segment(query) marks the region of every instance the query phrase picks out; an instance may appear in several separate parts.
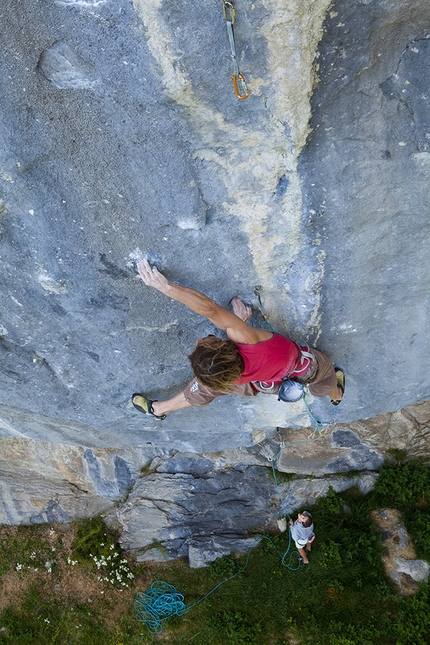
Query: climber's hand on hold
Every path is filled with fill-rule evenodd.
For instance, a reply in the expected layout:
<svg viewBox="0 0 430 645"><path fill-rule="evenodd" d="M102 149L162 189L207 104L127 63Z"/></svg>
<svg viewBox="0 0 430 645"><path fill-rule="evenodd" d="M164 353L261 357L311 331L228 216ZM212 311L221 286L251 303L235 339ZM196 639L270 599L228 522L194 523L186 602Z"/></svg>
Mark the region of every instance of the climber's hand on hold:
<svg viewBox="0 0 430 645"><path fill-rule="evenodd" d="M154 288L159 291L163 293L167 293L169 285L170 284L166 277L154 266L152 268L147 259L142 259L137 262L137 267L139 275L147 286Z"/></svg>
<svg viewBox="0 0 430 645"><path fill-rule="evenodd" d="M220 306L213 300L204 294L196 290L169 282L165 276L155 267L151 267L147 260L138 260L137 266L139 274L146 285L152 287L171 298L180 302L196 313L205 317L218 328L226 331L228 337L235 343L254 344L270 339L273 334L266 330L251 327L232 312Z"/></svg>

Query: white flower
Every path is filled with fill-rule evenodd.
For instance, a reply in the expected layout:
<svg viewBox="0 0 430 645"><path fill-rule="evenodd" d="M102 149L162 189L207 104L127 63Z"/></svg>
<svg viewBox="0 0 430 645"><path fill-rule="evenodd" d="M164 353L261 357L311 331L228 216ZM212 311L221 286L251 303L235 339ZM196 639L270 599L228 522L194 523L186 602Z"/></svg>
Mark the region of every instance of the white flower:
<svg viewBox="0 0 430 645"><path fill-rule="evenodd" d="M20 571L21 570L23 565L22 565L18 563L17 563L16 567L16 571Z"/></svg>
<svg viewBox="0 0 430 645"><path fill-rule="evenodd" d="M45 618L44 621L45 623L50 624L50 622L48 618Z"/></svg>

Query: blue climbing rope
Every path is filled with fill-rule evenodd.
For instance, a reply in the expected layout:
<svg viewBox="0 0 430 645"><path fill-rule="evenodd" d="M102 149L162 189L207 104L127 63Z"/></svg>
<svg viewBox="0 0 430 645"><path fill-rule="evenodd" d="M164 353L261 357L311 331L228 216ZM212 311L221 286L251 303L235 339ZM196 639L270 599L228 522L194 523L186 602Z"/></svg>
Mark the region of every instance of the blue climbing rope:
<svg viewBox="0 0 430 645"><path fill-rule="evenodd" d="M288 565L286 560L291 544L291 534L289 530L289 537L288 546L284 554L279 551L273 541L268 536L259 536L248 549L245 564L233 575L223 580L205 595L194 603L188 606L184 601L184 596L168 583L157 579L146 592L138 592L135 597L134 606L136 613L136 620L144 623L151 634L157 634L161 632L165 622L173 616L183 616L213 593L223 584L235 578L247 568L251 551L261 540L267 540L272 546L280 557L282 566L293 571L298 570L300 566L300 557L297 551L293 550L290 554ZM297 566L292 566L295 555L297 556Z"/></svg>
<svg viewBox="0 0 430 645"><path fill-rule="evenodd" d="M187 605L184 601L184 596L172 585L161 580L155 580L147 592L138 592L135 597L134 606L136 613L136 620L144 623L151 634L157 634L161 633L164 623L173 616L183 616L213 593L222 585L235 578L247 568L251 551L261 540L267 540L272 546L280 557L282 566L293 571L300 569L300 557L296 549L290 552L288 565L286 561L291 545L291 531L289 535L288 547L283 554L279 551L273 541L268 536L259 536L248 549L245 564L236 573L220 582L204 596L191 605ZM281 441L280 448L276 456L267 458L271 464L276 491L279 493L277 478L274 464L279 457L284 447L297 445L321 439L327 432L328 427L324 428L324 424L317 420L311 411L306 398L306 391L303 390L303 399L308 413L315 426L311 434L306 440L293 443L285 443ZM273 332L275 331L264 311L260 295L261 286L256 286L254 292L258 299L260 312L263 319L262 326ZM293 560L297 555L297 566L293 567Z"/></svg>

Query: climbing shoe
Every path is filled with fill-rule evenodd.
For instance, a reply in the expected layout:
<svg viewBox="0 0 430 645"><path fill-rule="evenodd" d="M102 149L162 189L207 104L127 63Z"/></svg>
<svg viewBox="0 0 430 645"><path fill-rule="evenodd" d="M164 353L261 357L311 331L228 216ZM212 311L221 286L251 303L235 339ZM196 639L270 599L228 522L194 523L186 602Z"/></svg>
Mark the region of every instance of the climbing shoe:
<svg viewBox="0 0 430 645"><path fill-rule="evenodd" d="M154 413L153 408L153 404L155 401L150 400L141 394L135 393L132 397L132 403L135 408L142 413L147 414L152 416L158 420L162 420L166 418L166 415L159 416Z"/></svg>
<svg viewBox="0 0 430 645"><path fill-rule="evenodd" d="M340 388L342 392L342 398L345 390L345 374L342 369L338 368L335 368L335 372L337 379L337 384L338 388ZM342 400L336 401L332 399L331 398L331 403L336 406L340 404Z"/></svg>

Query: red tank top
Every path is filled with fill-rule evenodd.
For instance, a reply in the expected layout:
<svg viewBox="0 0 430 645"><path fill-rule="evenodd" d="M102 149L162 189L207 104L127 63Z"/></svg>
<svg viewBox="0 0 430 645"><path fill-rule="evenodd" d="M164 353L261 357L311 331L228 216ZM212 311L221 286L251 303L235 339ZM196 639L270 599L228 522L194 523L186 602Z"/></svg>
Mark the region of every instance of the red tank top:
<svg viewBox="0 0 430 645"><path fill-rule="evenodd" d="M253 381L258 381L280 383L286 374L293 370L299 357L299 351L295 343L289 339L279 334L274 333L271 339L254 344L236 344L239 352L243 359L245 366L241 376L236 383L247 383Z"/></svg>

